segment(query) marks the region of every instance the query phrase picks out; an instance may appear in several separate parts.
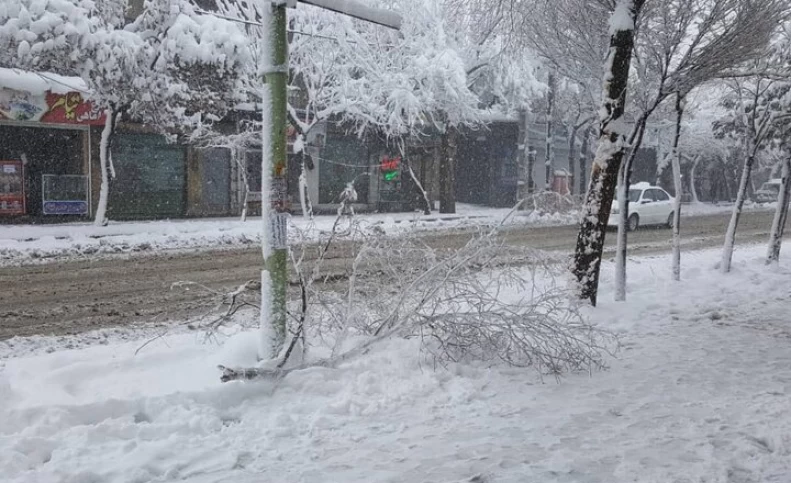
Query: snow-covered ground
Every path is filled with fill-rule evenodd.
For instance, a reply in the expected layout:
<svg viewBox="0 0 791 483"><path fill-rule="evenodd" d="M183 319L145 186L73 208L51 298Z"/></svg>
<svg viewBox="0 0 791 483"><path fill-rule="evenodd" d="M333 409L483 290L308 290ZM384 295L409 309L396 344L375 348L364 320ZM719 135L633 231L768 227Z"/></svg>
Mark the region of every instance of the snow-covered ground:
<svg viewBox="0 0 791 483"><path fill-rule="evenodd" d="M139 254L167 250L213 249L234 248L260 242L261 223L259 217L242 222L237 218L191 219L133 222L112 222L106 227L97 227L90 223L49 224L43 225L0 225L0 265L61 260L69 258L121 254ZM356 217L363 231L397 235L409 231L422 231L452 229L497 224L512 211L508 208L493 208L457 203L457 213L452 215L411 213L361 214ZM331 230L336 217L331 215L316 216L312 222L298 216L291 219L290 234L292 241L302 237L311 238ZM539 226L566 225L577 223L577 214L543 214L536 212L514 212L506 223ZM733 205L725 204L717 205L700 203L684 205L684 216L691 216L728 213ZM756 205L747 209L764 210L769 208Z"/></svg>
<svg viewBox="0 0 791 483"><path fill-rule="evenodd" d="M542 384L531 370L460 364L437 370L421 361L417 340L392 340L337 369L316 368L292 373L275 386L270 382L219 384L216 364L249 364L255 353L254 336L241 332L223 344L207 343L193 333L178 332L155 339L135 354L149 334L107 333L75 338L12 339L0 345L0 480L14 482L146 482L151 481L242 482L657 482L791 482L791 323L787 314L791 296L791 265L785 261L771 270L762 264L763 246L739 249L731 275L723 276L713 268L720 254L713 250L683 254L683 283L670 282L668 257L637 258L629 265L629 302L611 303L612 264L605 264L601 306L588 312L593 321L620 334L623 347L608 372L574 375Z"/></svg>
<svg viewBox="0 0 791 483"><path fill-rule="evenodd" d="M682 206L682 216L699 216L731 213L735 204L730 202L708 203L699 202L697 203L684 203ZM754 203L749 201L745 203L743 210L746 212L759 211L767 211L774 210L776 205L771 203L765 204Z"/></svg>
<svg viewBox="0 0 791 483"><path fill-rule="evenodd" d="M251 217L245 223L236 218L197 219L133 222L113 222L104 227L86 223L31 225L0 225L0 265L30 261L60 260L64 258L113 254L130 254L169 250L200 249L218 249L242 246L260 242L261 217ZM396 235L407 231L451 229L500 223L512 210L508 208L494 208L463 204L457 204L457 214L449 215L434 213L427 215L416 213L359 214L357 218L360 230ZM290 239L295 240L303 236L310 238L331 231L336 218L334 215L321 215L311 221L301 217L291 218ZM508 223L530 224L538 226L570 224L576 222L576 214L542 214L535 212L517 212L508 218Z"/></svg>

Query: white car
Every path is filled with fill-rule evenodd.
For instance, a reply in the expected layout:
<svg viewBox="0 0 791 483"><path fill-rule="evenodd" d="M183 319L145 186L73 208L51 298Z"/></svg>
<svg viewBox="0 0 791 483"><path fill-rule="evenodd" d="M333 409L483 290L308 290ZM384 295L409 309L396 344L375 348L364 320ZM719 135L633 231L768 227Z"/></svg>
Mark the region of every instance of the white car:
<svg viewBox="0 0 791 483"><path fill-rule="evenodd" d="M674 199L662 188L645 183L639 183L631 186L628 192L629 200L629 215L627 219L627 229L632 232L640 226L655 225L664 225L672 228L673 221ZM617 198L612 205L611 215L607 226L618 227L619 211Z"/></svg>
<svg viewBox="0 0 791 483"><path fill-rule="evenodd" d="M754 192L754 197L756 202L761 203L769 203L776 202L778 199L780 191L782 188L782 179L770 179L770 180L762 184L760 188Z"/></svg>

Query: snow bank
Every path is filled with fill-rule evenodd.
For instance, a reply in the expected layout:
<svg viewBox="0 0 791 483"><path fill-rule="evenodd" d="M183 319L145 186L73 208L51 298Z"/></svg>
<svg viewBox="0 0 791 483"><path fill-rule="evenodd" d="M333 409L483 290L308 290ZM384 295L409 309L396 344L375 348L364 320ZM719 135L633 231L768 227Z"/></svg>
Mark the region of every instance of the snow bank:
<svg viewBox="0 0 791 483"><path fill-rule="evenodd" d="M789 264L770 270L762 266L763 246L738 251L733 273L723 277L713 268L720 251L686 253L682 283L671 283L669 257L634 259L629 303L613 304L610 292L602 294L600 308L589 311L594 320L622 335L622 350L609 372L567 377L559 383L539 384L531 370L459 365L438 369L422 363L417 340L394 340L337 369L317 368L293 373L278 383L219 383L215 364L251 357L254 335L237 334L220 346L190 334L178 333L156 339L134 356L143 341L117 341L76 350L32 351L0 344L0 473L8 482L134 482L179 480L193 482L388 482L421 481L462 482L645 482L704 481L718 483L738 481L791 482L791 354L787 343L791 328L787 315ZM603 265L603 287L611 287L613 264Z"/></svg>
<svg viewBox="0 0 791 483"><path fill-rule="evenodd" d="M209 250L236 249L259 244L261 230L260 217L243 222L235 218L219 218L132 222L112 222L106 227L97 227L87 223L40 225L0 225L0 266L24 263L38 263L99 256L135 256L167 250ZM507 208L493 208L457 203L457 213L450 215L434 213L426 216L416 213L361 214L356 219L363 233L373 233L397 236L405 233L462 229L498 224L512 211ZM578 223L578 213L543 213L531 211L513 213L505 223L510 226L548 226L573 225ZM292 244L303 239L309 241L331 231L336 216L316 216L312 222L300 217L290 218L289 237ZM732 204L719 204L698 203L682 205L682 217L731 213ZM752 205L744 211L767 211L774 208L770 205Z"/></svg>
<svg viewBox="0 0 791 483"><path fill-rule="evenodd" d="M681 210L682 216L696 216L720 214L730 213L733 211L734 203L725 202L715 203L709 203L700 202L696 203L684 203ZM760 204L749 202L743 207L743 212L749 212L770 211L774 209L773 204Z"/></svg>
<svg viewBox="0 0 791 483"><path fill-rule="evenodd" d="M51 225L0 225L0 266L9 264L60 260L69 258L108 255L136 255L168 250L212 249L237 248L261 243L261 218L241 222L237 218L213 219L134 222L113 222L104 227L86 223ZM456 215L433 215L425 216L414 213L372 214L358 215L357 219L363 232L396 235L412 231L454 229L499 223L511 210L459 204ZM311 240L331 230L336 216L317 216L312 222L300 217L291 218L289 237L292 242L302 239ZM520 212L508 219L509 224L555 225L576 223L576 214L545 214Z"/></svg>

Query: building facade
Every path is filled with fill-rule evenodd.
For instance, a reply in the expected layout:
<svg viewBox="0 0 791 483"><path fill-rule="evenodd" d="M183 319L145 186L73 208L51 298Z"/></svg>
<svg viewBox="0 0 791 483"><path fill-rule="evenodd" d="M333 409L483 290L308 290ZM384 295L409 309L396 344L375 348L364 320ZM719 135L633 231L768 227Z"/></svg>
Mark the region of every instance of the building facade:
<svg viewBox="0 0 791 483"><path fill-rule="evenodd" d="M8 69L0 69L0 219L41 219L47 217L58 219L90 216L93 210L90 202L93 153L91 148L96 126L104 125L104 118L84 99L85 87L79 79L50 75L44 76Z"/></svg>
<svg viewBox="0 0 791 483"><path fill-rule="evenodd" d="M106 117L89 103L87 89L80 79L0 68L0 222L53 222L91 219L98 204L101 181L99 145ZM246 206L248 214L261 214L261 145L202 148L181 143L177 136L165 137L152 127L121 120L113 135L110 192L107 215L113 220L238 216ZM301 211L300 188L304 188L316 213L337 211L344 190L351 184L358 196L354 204L357 211L409 211L424 208L426 197L436 209L440 183L440 133L415 139L393 140L371 133L361 136L341 123L325 122L311 128L299 152L294 152L296 132L289 129L287 190L292 213ZM457 201L505 207L515 202L518 179L517 167L519 130L516 121L498 121L474 130L459 132L455 170ZM540 126L530 129L537 148L535 180L542 180ZM227 133L240 132L240 120L233 114L219 127ZM557 139L555 160L563 160L565 140ZM299 184L303 163L305 167L304 185ZM255 118L254 109L241 117Z"/></svg>

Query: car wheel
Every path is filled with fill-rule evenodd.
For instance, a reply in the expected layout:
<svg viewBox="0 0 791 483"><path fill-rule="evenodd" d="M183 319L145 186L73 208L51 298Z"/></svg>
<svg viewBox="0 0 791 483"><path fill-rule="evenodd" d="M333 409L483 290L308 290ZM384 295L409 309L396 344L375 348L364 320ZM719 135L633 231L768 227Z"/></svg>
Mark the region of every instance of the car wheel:
<svg viewBox="0 0 791 483"><path fill-rule="evenodd" d="M672 229L674 225L674 214L672 211L669 216L666 224L668 228Z"/></svg>
<svg viewBox="0 0 791 483"><path fill-rule="evenodd" d="M636 214L631 214L627 221L627 228L629 232L632 232L638 229L639 225L639 216Z"/></svg>

